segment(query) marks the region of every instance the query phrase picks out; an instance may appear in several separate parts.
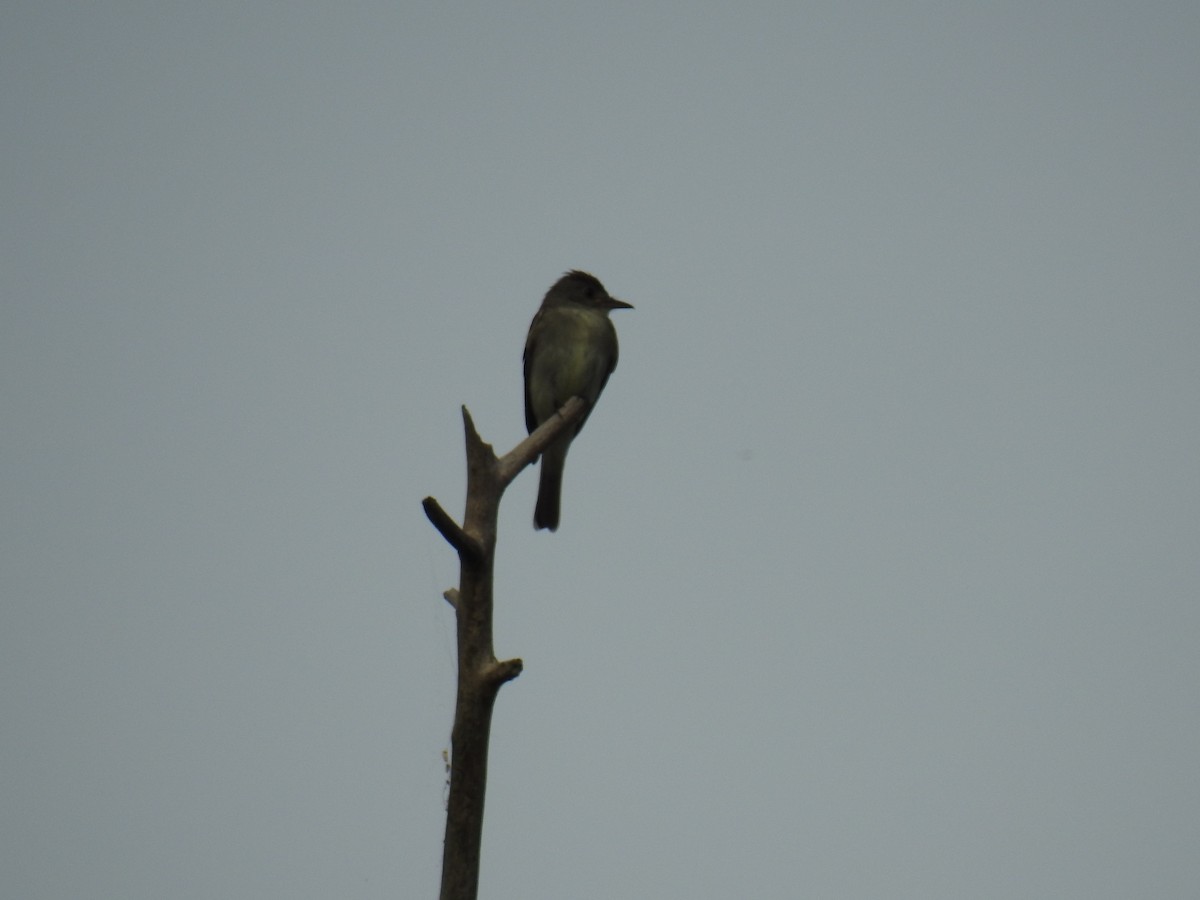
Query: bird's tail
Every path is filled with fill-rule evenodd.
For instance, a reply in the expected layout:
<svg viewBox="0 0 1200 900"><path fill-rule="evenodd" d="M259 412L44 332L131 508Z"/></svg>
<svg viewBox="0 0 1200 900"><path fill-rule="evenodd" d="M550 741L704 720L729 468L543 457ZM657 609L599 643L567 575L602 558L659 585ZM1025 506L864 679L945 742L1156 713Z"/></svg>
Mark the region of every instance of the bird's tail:
<svg viewBox="0 0 1200 900"><path fill-rule="evenodd" d="M569 441L554 444L543 452L540 467L539 489L534 516L535 529L548 529L553 532L559 526L561 490L564 467Z"/></svg>

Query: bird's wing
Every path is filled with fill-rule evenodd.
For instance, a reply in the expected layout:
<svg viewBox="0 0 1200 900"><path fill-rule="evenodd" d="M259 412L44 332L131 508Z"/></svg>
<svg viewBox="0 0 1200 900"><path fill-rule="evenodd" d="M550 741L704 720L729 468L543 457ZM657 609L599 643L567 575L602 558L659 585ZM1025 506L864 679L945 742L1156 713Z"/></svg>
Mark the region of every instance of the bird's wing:
<svg viewBox="0 0 1200 900"><path fill-rule="evenodd" d="M536 429L537 425L530 392L530 381L532 361L535 349L534 335L535 331L533 326L541 315L540 309L535 317L528 334L523 356L524 370L525 400L525 417L528 433L532 433Z"/></svg>

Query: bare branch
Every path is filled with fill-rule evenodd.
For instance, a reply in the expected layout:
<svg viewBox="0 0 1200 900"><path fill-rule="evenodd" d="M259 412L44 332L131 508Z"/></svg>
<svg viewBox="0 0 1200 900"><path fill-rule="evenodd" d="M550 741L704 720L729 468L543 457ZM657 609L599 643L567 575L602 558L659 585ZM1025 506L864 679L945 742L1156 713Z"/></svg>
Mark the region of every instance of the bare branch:
<svg viewBox="0 0 1200 900"><path fill-rule="evenodd" d="M431 496L422 501L427 517L460 555L460 585L443 594L455 609L458 641L458 687L452 739L451 767L443 861L441 900L477 900L488 746L492 711L500 686L521 674L524 665L520 659L496 660L493 645L493 574L499 505L506 486L566 429L575 427L589 411L587 401L574 396L555 414L500 460L491 446L482 440L465 405L462 409L467 461L467 495L463 526L459 526Z"/></svg>
<svg viewBox="0 0 1200 900"><path fill-rule="evenodd" d="M524 440L498 461L498 477L502 485L506 487L524 468L536 460L543 450L568 428L579 422L588 411L588 402L581 397L571 397L555 414L549 418Z"/></svg>
<svg viewBox="0 0 1200 900"><path fill-rule="evenodd" d="M467 452L469 459L472 455L481 453L494 456L492 447L481 439L478 433L468 409L465 405L461 407L467 446Z"/></svg>
<svg viewBox="0 0 1200 900"><path fill-rule="evenodd" d="M427 516L435 527L450 544L459 552L460 556L464 555L477 562L482 558L483 550L479 543L462 529L432 496L426 498L421 502Z"/></svg>
<svg viewBox="0 0 1200 900"><path fill-rule="evenodd" d="M518 677L523 672L523 661L518 658L498 662L485 672L485 678L495 684L497 688L501 685Z"/></svg>

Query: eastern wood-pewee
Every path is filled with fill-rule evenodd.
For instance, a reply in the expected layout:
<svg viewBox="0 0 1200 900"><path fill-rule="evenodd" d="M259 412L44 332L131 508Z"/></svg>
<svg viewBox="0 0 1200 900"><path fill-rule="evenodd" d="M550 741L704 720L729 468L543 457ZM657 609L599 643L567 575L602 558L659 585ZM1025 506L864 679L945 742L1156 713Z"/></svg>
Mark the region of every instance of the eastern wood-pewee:
<svg viewBox="0 0 1200 900"><path fill-rule="evenodd" d="M565 460L571 441L578 434L617 363L618 355L617 335L608 314L612 309L632 309L631 304L612 298L595 276L579 271L569 271L550 288L531 324L524 351L525 405L527 429L531 433L574 395L588 401L589 409L577 425L566 432L542 453L538 499L534 515L534 528L555 531L559 523L561 484Z"/></svg>

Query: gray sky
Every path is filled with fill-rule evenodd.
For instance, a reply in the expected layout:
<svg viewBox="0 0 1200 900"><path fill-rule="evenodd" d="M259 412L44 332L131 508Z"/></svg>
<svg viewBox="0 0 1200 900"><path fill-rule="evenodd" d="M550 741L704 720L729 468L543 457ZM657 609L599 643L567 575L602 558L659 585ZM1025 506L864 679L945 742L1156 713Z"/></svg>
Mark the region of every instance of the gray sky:
<svg viewBox="0 0 1200 900"><path fill-rule="evenodd" d="M465 490L459 405L502 452L523 436L520 359L525 330L545 290L565 268L589 269L637 310L616 315L622 362L568 462L560 532L531 530L535 477L527 471L505 496L497 573L497 653L524 658L527 671L500 694L493 735L481 895L492 900L623 898L1193 898L1200 874L1200 93L1200 7L1193 3L283 4L9 3L0 14L0 617L0 873L11 898L411 898L436 896L455 665L453 615L439 595L457 580L457 560L419 510L427 493L458 515Z"/></svg>

